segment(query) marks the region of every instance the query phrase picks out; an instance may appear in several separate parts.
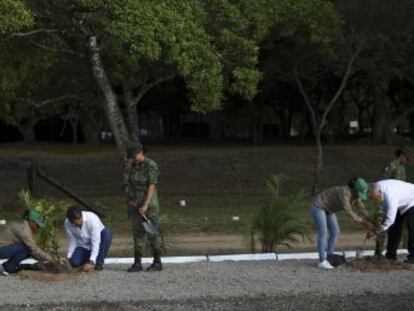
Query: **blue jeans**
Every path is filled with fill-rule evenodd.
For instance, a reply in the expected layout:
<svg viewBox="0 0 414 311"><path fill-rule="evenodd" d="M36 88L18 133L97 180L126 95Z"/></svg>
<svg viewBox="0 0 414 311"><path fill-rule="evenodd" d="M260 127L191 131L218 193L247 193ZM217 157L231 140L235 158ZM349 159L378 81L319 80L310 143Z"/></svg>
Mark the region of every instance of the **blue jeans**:
<svg viewBox="0 0 414 311"><path fill-rule="evenodd" d="M101 240L99 248L99 252L96 261L96 265L103 265L106 257L107 257L112 240L112 232L109 228L105 227L101 232ZM81 266L85 264L90 260L91 250L81 247L77 247L74 251L69 261L73 267L77 267Z"/></svg>
<svg viewBox="0 0 414 311"><path fill-rule="evenodd" d="M340 231L336 215L334 213L328 214L324 209L320 208L315 205L311 205L310 209L314 219L318 235L317 244L318 251L319 255L319 260L322 261L326 259L326 254L330 255L334 253L336 245L339 235ZM327 239L328 243L326 244Z"/></svg>
<svg viewBox="0 0 414 311"><path fill-rule="evenodd" d="M15 244L13 245L12 245L0 247L0 259L8 259L3 265L4 270L11 274L16 273L21 262L22 261L30 256L30 252L26 245L22 244Z"/></svg>

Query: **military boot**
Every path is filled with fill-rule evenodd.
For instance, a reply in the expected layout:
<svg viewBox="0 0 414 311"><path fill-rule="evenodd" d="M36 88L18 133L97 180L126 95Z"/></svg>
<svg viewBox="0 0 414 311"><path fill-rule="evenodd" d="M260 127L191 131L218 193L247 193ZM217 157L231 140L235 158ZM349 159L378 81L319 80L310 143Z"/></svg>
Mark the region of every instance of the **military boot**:
<svg viewBox="0 0 414 311"><path fill-rule="evenodd" d="M143 270L141 259L141 257L135 257L134 264L126 271L129 272L139 272Z"/></svg>
<svg viewBox="0 0 414 311"><path fill-rule="evenodd" d="M159 258L157 255L154 259L153 263L147 268L146 269L145 271L149 272L158 271L162 271L163 269L160 256Z"/></svg>

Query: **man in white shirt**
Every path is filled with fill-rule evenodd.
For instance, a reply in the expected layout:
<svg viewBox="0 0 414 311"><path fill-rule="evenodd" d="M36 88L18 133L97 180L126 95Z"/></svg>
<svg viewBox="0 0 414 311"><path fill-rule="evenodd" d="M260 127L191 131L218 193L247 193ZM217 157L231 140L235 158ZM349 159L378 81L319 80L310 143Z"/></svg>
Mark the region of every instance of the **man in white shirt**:
<svg viewBox="0 0 414 311"><path fill-rule="evenodd" d="M391 260L397 260L397 251L402 235L403 224L405 220L408 231L408 251L407 262L414 264L414 184L409 183L402 181L393 179L389 179L370 184L368 192L369 192L369 199L376 202L383 202L381 207L384 212L384 217L382 222L377 229L378 234L388 230L388 237L386 257Z"/></svg>
<svg viewBox="0 0 414 311"><path fill-rule="evenodd" d="M83 271L88 272L94 270L102 270L103 268L104 261L108 254L112 239L112 233L110 229L105 227L97 215L91 212L81 210L80 206L73 206L68 209L64 225L68 240L68 245L67 256L70 262L73 267L82 267Z"/></svg>

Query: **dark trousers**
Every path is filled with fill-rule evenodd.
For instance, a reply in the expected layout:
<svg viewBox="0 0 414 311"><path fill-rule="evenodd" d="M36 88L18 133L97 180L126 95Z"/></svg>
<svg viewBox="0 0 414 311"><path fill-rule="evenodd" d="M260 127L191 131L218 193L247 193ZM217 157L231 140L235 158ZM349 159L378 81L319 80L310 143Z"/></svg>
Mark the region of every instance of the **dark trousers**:
<svg viewBox="0 0 414 311"><path fill-rule="evenodd" d="M107 257L112 240L112 232L109 228L105 227L101 232L101 239L100 243L98 256L96 260L96 265L103 265L106 257ZM85 264L90 260L91 250L81 247L77 247L74 251L69 261L73 267L77 267L81 266Z"/></svg>
<svg viewBox="0 0 414 311"><path fill-rule="evenodd" d="M412 207L401 216L398 212L394 224L389 228L388 233L388 237L386 257L391 258L396 258L397 254L397 250L401 241L404 222L406 223L408 234L408 247L407 245L408 253L407 259L414 260L414 207Z"/></svg>
<svg viewBox="0 0 414 311"><path fill-rule="evenodd" d="M30 252L26 245L22 244L13 244L15 245L3 246L5 247L0 247L0 259L8 259L3 265L4 270L11 274L16 273L20 264L22 261L30 256Z"/></svg>

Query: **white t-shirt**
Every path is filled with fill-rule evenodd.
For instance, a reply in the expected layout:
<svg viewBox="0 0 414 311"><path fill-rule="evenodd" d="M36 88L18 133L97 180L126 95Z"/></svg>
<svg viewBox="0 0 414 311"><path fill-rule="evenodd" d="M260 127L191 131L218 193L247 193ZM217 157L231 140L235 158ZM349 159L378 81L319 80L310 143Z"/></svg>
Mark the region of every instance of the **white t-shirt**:
<svg viewBox="0 0 414 311"><path fill-rule="evenodd" d="M100 244L101 238L101 232L104 228L103 224L97 215L91 212L82 211L82 217L84 221L82 227L80 228L73 226L68 219L65 219L64 225L68 240L67 258L71 258L76 247L81 247L91 251L90 260L96 263L96 259L98 255L99 251Z"/></svg>
<svg viewBox="0 0 414 311"><path fill-rule="evenodd" d="M414 206L414 184L408 183L403 181L392 179L376 182L379 184L384 200L382 206L385 215L384 220L382 227L383 230L387 230L395 221L397 213L403 214L412 207Z"/></svg>

